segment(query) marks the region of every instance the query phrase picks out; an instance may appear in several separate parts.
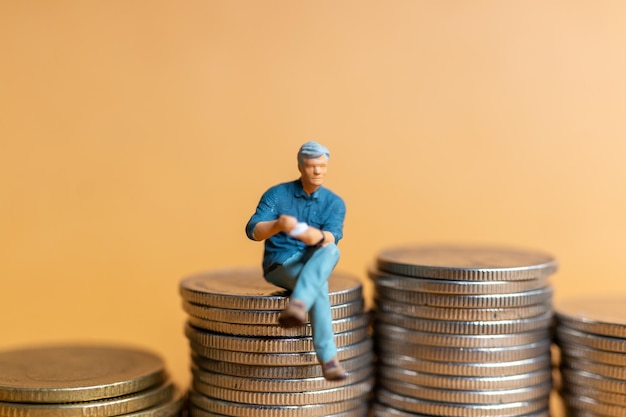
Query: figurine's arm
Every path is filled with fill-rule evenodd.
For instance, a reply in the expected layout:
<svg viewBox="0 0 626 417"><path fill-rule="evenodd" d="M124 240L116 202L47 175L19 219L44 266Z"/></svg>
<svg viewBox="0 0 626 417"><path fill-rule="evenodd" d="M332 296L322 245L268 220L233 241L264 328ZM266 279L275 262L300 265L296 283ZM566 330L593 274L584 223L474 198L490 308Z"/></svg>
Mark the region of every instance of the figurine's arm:
<svg viewBox="0 0 626 417"><path fill-rule="evenodd" d="M309 226L305 231L298 235L294 237L309 246L318 245L322 246L330 243L334 243L335 241L334 235L328 231L324 231L314 227Z"/></svg>
<svg viewBox="0 0 626 417"><path fill-rule="evenodd" d="M295 217L287 215L280 215L278 219L269 221L264 221L257 223L252 233L252 237L256 240L259 241L267 239L280 232L284 232L289 233L298 223Z"/></svg>

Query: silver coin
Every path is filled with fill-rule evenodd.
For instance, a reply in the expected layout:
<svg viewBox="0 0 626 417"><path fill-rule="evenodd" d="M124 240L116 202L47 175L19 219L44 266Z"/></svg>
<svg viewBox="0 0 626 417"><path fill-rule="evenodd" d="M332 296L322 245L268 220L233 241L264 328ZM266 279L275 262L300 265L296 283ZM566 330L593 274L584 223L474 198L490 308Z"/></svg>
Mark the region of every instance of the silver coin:
<svg viewBox="0 0 626 417"><path fill-rule="evenodd" d="M253 392L286 393L313 391L319 391L329 388L329 382L322 376L307 378L292 378L288 379L266 378L255 378L248 376L236 376L206 372L197 368L192 368L192 373L194 380L201 383L231 390L237 390ZM374 370L373 363L361 368L347 372L347 378L333 383L332 387L340 387L357 383L371 377Z"/></svg>
<svg viewBox="0 0 626 417"><path fill-rule="evenodd" d="M104 417L122 415L148 409L166 401L170 401L175 393L175 387L172 382L134 394L102 400L75 402L71 403L34 403L0 402L0 415L5 416L46 417L81 417L85 416Z"/></svg>
<svg viewBox="0 0 626 417"><path fill-rule="evenodd" d="M400 371L404 370L437 375L464 376L469 377L504 377L528 374L542 370L549 369L551 360L549 353L527 359L504 362L497 361L491 362L472 362L468 363L458 362L446 362L427 360L419 358L396 354L383 353L378 355L379 367L387 365L398 368Z"/></svg>
<svg viewBox="0 0 626 417"><path fill-rule="evenodd" d="M577 396L583 396L594 400L601 403L620 406L626 408L626 393L618 393L606 392L586 386L582 386L570 383L562 390L570 395Z"/></svg>
<svg viewBox="0 0 626 417"><path fill-rule="evenodd" d="M347 411L336 414L328 415L324 415L324 417L369 417L369 407L366 405L362 405L355 408ZM223 415L209 412L196 407L191 407L189 411L190 417L226 417ZM307 417L312 416L311 414L306 414ZM257 414L249 414L255 416ZM295 414L290 414L291 416Z"/></svg>
<svg viewBox="0 0 626 417"><path fill-rule="evenodd" d="M563 382L563 387L572 384L585 386L602 391L620 394L626 392L626 381L612 379L593 374L583 371L572 370L564 367L560 369Z"/></svg>
<svg viewBox="0 0 626 417"><path fill-rule="evenodd" d="M322 370L319 365L279 366L248 365L208 359L192 353L192 361L193 365L207 372L229 375L240 377L257 378L292 379L301 378L314 378L323 376ZM342 360L341 361L342 366L349 372L374 364L374 355L372 350L361 355Z"/></svg>
<svg viewBox="0 0 626 417"><path fill-rule="evenodd" d="M382 298L389 299L408 304L450 308L507 308L522 307L550 302L553 294L553 288L549 286L535 290L518 293L477 295L449 295L413 292L403 290L387 286L383 281L376 286L377 294Z"/></svg>
<svg viewBox="0 0 626 417"><path fill-rule="evenodd" d="M396 381L428 388L438 388L448 390L483 391L508 390L521 389L538 385L551 380L552 372L551 368L545 368L531 373L505 376L453 376L423 373L382 364L378 366L378 375L384 379Z"/></svg>
<svg viewBox="0 0 626 417"><path fill-rule="evenodd" d="M421 359L442 362L458 362L465 363L486 362L484 363L508 362L533 358L543 355L550 352L551 339L547 338L529 344L500 347L488 347L466 348L435 346L429 346L406 343L398 343L395 339L388 340L378 337L378 351L382 354L393 354L417 357Z"/></svg>
<svg viewBox="0 0 626 417"><path fill-rule="evenodd" d="M564 355L561 360L562 366L575 370L583 371L603 377L613 379L626 381L626 368L620 366L608 365L582 359L578 358L572 358Z"/></svg>
<svg viewBox="0 0 626 417"><path fill-rule="evenodd" d="M235 351L263 353L274 353L278 352L291 353L312 351L314 349L313 344L312 337L282 338L260 338L233 336L207 332L187 324L185 328L185 333L190 341L210 348ZM343 333L335 335L335 343L337 347L351 345L359 342L367 338L369 329L366 327Z"/></svg>
<svg viewBox="0 0 626 417"><path fill-rule="evenodd" d="M560 324L559 326L556 326L556 332L557 344L562 345L570 343L598 350L626 354L626 339L617 338L605 336L596 335L579 331Z"/></svg>
<svg viewBox="0 0 626 417"><path fill-rule="evenodd" d="M157 355L151 352L127 347L76 345L34 347L0 352L0 401L31 403L65 403L89 401L122 396L138 392L163 382L167 378L163 360Z"/></svg>
<svg viewBox="0 0 626 417"><path fill-rule="evenodd" d="M424 414L416 414L407 412L385 405L378 403L373 403L373 417L431 417ZM544 410L530 414L526 414L522 417L550 417L549 408ZM481 415L480 413L475 415Z"/></svg>
<svg viewBox="0 0 626 417"><path fill-rule="evenodd" d="M246 417L325 417L355 409L364 404L367 400L367 394L346 400L328 403L313 403L301 405L266 405L248 404L240 402L231 402L208 397L192 390L189 392L190 410L191 415L197 415L201 416L201 414L194 414L194 410L202 410L217 414L221 416Z"/></svg>
<svg viewBox="0 0 626 417"><path fill-rule="evenodd" d="M284 328L277 325L265 325L243 324L229 323L217 321L202 319L196 317L188 316L188 321L193 327L207 331L212 332L231 335L253 337L312 337L313 330L310 324L292 328ZM370 322L370 314L362 313L354 316L332 321L334 335L356 330L368 326Z"/></svg>
<svg viewBox="0 0 626 417"><path fill-rule="evenodd" d="M227 389L207 384L197 380L193 380L193 389L197 392L206 396L220 400L231 402L262 405L280 405L285 406L330 403L361 397L370 392L374 384L374 377L351 385L336 387L329 383L330 388L316 391L294 392L253 392Z"/></svg>
<svg viewBox="0 0 626 417"><path fill-rule="evenodd" d="M548 286L548 276L528 280L508 281L460 281L410 277L395 275L380 271L369 269L368 274L369 278L372 279L375 285L382 285L406 291L430 293L450 295L488 295L503 294L525 292L540 289Z"/></svg>
<svg viewBox="0 0 626 417"><path fill-rule="evenodd" d="M626 366L626 355L622 353L618 353L598 350L571 343L567 343L565 344L561 344L560 349L562 354L573 358L584 359L595 362L609 365L622 366Z"/></svg>
<svg viewBox="0 0 626 417"><path fill-rule="evenodd" d="M408 412L432 416L459 417L506 417L523 416L547 410L549 405L549 400L547 397L532 401L512 403L492 404L465 404L438 402L418 399L408 396L399 395L382 388L377 391L377 401L385 405L393 407Z"/></svg>
<svg viewBox="0 0 626 417"><path fill-rule="evenodd" d="M563 301L558 304L555 310L555 314L559 322L578 331L619 338L626 338L626 297L579 297Z"/></svg>
<svg viewBox="0 0 626 417"><path fill-rule="evenodd" d="M509 347L528 344L538 342L542 340L551 339L550 333L548 329L542 329L535 331L515 334L473 335L458 335L434 333L421 332L383 323L376 323L374 327L378 340L387 340L417 345L448 347L467 348Z"/></svg>
<svg viewBox="0 0 626 417"><path fill-rule="evenodd" d="M236 324L276 325L279 316L282 310L244 310L220 308L213 307L194 304L183 300L183 310L189 315L197 318ZM335 320L350 317L363 312L364 306L364 300L361 298L348 303L331 306L331 318Z"/></svg>
<svg viewBox="0 0 626 417"><path fill-rule="evenodd" d="M562 396L568 407L593 413L600 416L617 417L624 417L626 414L626 410L623 406L619 406L601 403L593 399L580 395L574 395L567 393L563 393Z"/></svg>
<svg viewBox="0 0 626 417"><path fill-rule="evenodd" d="M201 273L182 279L179 285L179 292L184 300L194 304L230 309L253 310L283 310L288 302L288 292L266 281L263 276L262 271L258 268L233 268ZM335 272L331 276L328 282L329 288L329 297L331 305L345 304L353 301L362 298L362 284L358 279L352 276Z"/></svg>
<svg viewBox="0 0 626 417"><path fill-rule="evenodd" d="M379 270L402 276L454 280L485 281L506 281L534 279L547 276L555 272L557 268L557 261L550 255L539 252L513 248L478 246L419 246L415 245L392 248L380 252L377 258L377 266Z"/></svg>
<svg viewBox="0 0 626 417"><path fill-rule="evenodd" d="M552 311L552 307L550 302L546 302L533 305L509 308L452 308L418 305L398 302L393 300L377 297L375 300L375 304L378 311L400 314L411 317L438 320L467 321L487 321L510 320L526 319L539 316Z"/></svg>
<svg viewBox="0 0 626 417"><path fill-rule="evenodd" d="M537 400L548 397L552 389L551 381L540 385L515 389L489 390L457 390L425 387L389 379L381 378L379 380L380 385L391 392L404 396L410 397L421 400L445 403L481 405L506 404L525 402Z"/></svg>
<svg viewBox="0 0 626 417"><path fill-rule="evenodd" d="M411 330L432 333L441 333L457 335L474 335L515 334L529 332L547 328L551 325L553 317L551 311L540 316L527 319L491 321L453 321L441 320L419 319L393 313L379 312L376 315L376 319L381 322Z"/></svg>
<svg viewBox="0 0 626 417"><path fill-rule="evenodd" d="M290 366L313 365L319 365L317 357L314 351L290 353L241 352L237 351L220 349L205 346L191 342L190 345L191 351L202 357L214 360L241 364L265 366ZM365 354L373 349L373 342L371 338L367 338L356 343L344 346L338 346L337 358L341 361Z"/></svg>

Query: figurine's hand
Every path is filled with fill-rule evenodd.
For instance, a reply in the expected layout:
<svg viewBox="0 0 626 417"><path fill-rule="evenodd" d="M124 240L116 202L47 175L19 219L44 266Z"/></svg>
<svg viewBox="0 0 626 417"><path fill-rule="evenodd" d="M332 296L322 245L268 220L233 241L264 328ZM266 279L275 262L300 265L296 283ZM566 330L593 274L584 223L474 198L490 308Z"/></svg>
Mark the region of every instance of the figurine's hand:
<svg viewBox="0 0 626 417"><path fill-rule="evenodd" d="M279 229L284 232L288 233L294 228L295 228L298 223L297 219L293 216L287 215L280 215L277 220L277 224Z"/></svg>

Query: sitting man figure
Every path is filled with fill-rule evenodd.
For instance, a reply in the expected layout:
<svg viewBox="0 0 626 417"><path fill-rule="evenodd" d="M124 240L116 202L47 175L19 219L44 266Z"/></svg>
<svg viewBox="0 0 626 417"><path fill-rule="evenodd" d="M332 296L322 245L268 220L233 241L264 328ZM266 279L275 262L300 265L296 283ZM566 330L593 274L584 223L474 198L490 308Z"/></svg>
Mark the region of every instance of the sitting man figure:
<svg viewBox="0 0 626 417"><path fill-rule="evenodd" d="M297 156L300 179L273 186L264 193L254 213L246 225L246 234L251 240L264 241L263 273L267 281L282 288L292 291L289 304L279 316L279 324L286 328L301 326L305 323L308 311L313 331L313 343L318 360L322 366L323 374L327 380L340 380L346 378L346 371L338 361L333 329L328 289L328 280L340 257L337 244L343 235L343 226L346 210L344 200L322 185L327 171L329 152L327 148L315 142L308 142L301 146Z"/></svg>

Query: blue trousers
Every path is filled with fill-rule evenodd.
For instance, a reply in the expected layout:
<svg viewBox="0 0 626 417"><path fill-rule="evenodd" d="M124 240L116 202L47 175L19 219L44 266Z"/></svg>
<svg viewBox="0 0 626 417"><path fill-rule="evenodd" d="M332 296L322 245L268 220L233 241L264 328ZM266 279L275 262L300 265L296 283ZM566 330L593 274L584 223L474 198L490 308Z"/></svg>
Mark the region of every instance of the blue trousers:
<svg viewBox="0 0 626 417"><path fill-rule="evenodd" d="M334 340L328 285L328 280L340 257L340 253L336 244L329 243L321 247L309 247L291 257L285 262L266 274L265 279L269 282L282 288L292 291L291 298L303 301L309 314L312 327L314 349L320 362L324 363L336 356L337 350Z"/></svg>

